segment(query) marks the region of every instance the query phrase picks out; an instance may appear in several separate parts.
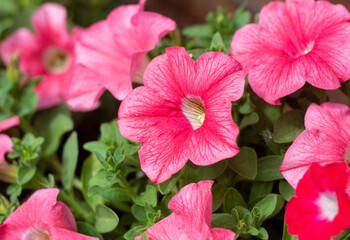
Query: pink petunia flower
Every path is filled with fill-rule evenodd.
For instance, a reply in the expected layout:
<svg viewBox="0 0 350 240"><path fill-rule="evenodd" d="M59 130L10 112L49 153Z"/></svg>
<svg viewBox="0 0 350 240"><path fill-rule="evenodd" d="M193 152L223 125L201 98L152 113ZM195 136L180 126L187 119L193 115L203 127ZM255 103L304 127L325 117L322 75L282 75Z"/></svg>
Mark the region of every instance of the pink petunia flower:
<svg viewBox="0 0 350 240"><path fill-rule="evenodd" d="M37 10L32 17L32 23L35 31L35 35L25 28L21 28L14 33L2 42L0 46L0 53L4 62L8 63L12 54L19 54L19 62L20 68L23 73L28 74L29 78L40 77L44 77L35 89L39 98L38 109L43 109L62 103L66 98L68 85L72 72L72 68L74 60L74 38L80 30L73 28L73 37L68 34L66 26L66 12L65 8L55 3L45 3Z"/></svg>
<svg viewBox="0 0 350 240"><path fill-rule="evenodd" d="M347 81L350 77L350 14L343 5L334 5L326 1L302 0L286 0L286 2L275 1L262 8L259 17L259 24L249 24L236 32L232 40L231 51L232 56L239 61L247 72L250 85L255 93L271 104L280 104L279 99L298 90L307 82L318 88L327 89L335 89L340 87L340 82Z"/></svg>
<svg viewBox="0 0 350 240"><path fill-rule="evenodd" d="M141 142L142 147L139 151L141 168L154 183L159 183L165 181L173 174L179 171L189 159L195 164L203 166L212 164L235 155L240 151L235 141L239 131L232 119L231 112L231 102L239 99L243 92L246 74L241 68L240 64L226 54L217 52L209 52L201 55L195 63L183 47L179 47L166 48L166 53L153 59L144 72L144 87L139 87L133 90L122 103L119 109L119 128L122 135L132 140Z"/></svg>
<svg viewBox="0 0 350 240"><path fill-rule="evenodd" d="M287 203L286 208L285 222L288 226L288 231L292 234L298 235L298 240L330 240L332 236L336 236L350 226L350 199L345 190L349 184L347 172L347 165L344 163L334 163L324 166L314 163L311 166L299 183L296 189L295 196Z"/></svg>
<svg viewBox="0 0 350 240"><path fill-rule="evenodd" d="M0 134L0 162L3 161L5 161L5 154L12 151L11 149L13 145L10 137L4 134ZM17 116L15 116L0 122L0 132L12 127L18 125L20 120L19 119Z"/></svg>
<svg viewBox="0 0 350 240"><path fill-rule="evenodd" d="M57 189L43 189L37 191L24 203L10 215L0 227L0 235L2 240L73 240L99 240L96 238L87 236L77 233L77 226L74 217L68 207L62 202L56 200L59 190Z"/></svg>
<svg viewBox="0 0 350 240"><path fill-rule="evenodd" d="M94 24L83 32L79 37L77 44L76 51L77 59L71 85L69 89L70 94L68 103L71 107L76 108L89 110L97 104L98 99L107 88L116 99L123 100L132 89L132 81L139 81L142 77L142 73L148 62L146 53L154 48L161 38L170 31L174 30L176 25L174 21L159 14L151 12L147 12L143 11L146 0L141 0L138 5L132 5L120 6L110 13L107 19Z"/></svg>
<svg viewBox="0 0 350 240"><path fill-rule="evenodd" d="M174 196L169 202L168 206L173 212L173 213L146 230L148 240L191 240L195 239L200 240L205 240L209 239L216 240L234 240L235 236L235 233L229 230L220 228L215 228L211 229L212 207L212 198L211 187L214 181L200 181L198 184L194 183L188 185L182 188L179 193ZM139 240L140 236L135 238L135 240Z"/></svg>
<svg viewBox="0 0 350 240"><path fill-rule="evenodd" d="M322 165L334 162L345 162L350 165L350 110L348 106L341 104L327 102L319 106L315 104L311 104L308 109L305 116L305 124L306 130L301 133L294 141L286 153L282 164L280 170L285 179L295 188L300 180L312 163L316 162ZM350 194L350 185L348 191ZM350 167L348 171L350 175Z"/></svg>

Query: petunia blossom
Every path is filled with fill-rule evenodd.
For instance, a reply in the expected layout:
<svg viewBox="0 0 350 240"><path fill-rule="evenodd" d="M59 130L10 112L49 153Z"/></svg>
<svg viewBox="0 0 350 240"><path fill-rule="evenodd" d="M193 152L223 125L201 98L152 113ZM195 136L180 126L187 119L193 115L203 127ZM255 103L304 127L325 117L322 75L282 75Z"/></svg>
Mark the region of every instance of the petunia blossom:
<svg viewBox="0 0 350 240"><path fill-rule="evenodd" d="M340 83L347 81L350 77L350 13L343 5L334 5L326 1L302 0L286 0L286 2L274 1L262 8L259 17L259 24L248 24L236 32L231 43L231 55L242 64L244 70L248 71L248 81L255 93L271 104L280 104L279 98L283 97L294 92L302 87L307 82L318 88L327 89L336 89L340 87Z"/></svg>
<svg viewBox="0 0 350 240"><path fill-rule="evenodd" d="M189 184L181 189L179 193L174 196L169 202L168 206L173 212L173 213L146 230L147 238L149 240L193 240L191 239L204 240L210 239L213 240L235 240L235 233L229 230L221 228L215 228L211 229L212 207L212 198L211 187L213 183L212 181L201 181L201 182ZM135 240L139 240L140 236L135 238Z"/></svg>
<svg viewBox="0 0 350 240"><path fill-rule="evenodd" d="M35 34L25 28L21 28L4 40L0 46L0 53L3 60L7 64L10 60L10 55L19 54L19 66L22 72L28 75L29 78L44 77L36 88L36 92L39 98L38 109L42 109L57 105L65 101L69 82L72 72L72 68L75 57L74 52L74 39L80 30L74 27L72 36L68 35L66 24L66 9L60 5L55 3L45 3L34 13L31 20L34 28Z"/></svg>
<svg viewBox="0 0 350 240"><path fill-rule="evenodd" d="M138 82L142 77L143 71L148 62L146 53L154 48L161 38L170 31L174 30L176 25L174 21L157 13L143 11L146 0L141 0L138 5L129 5L121 6L112 11L106 19L94 24L80 34L78 40L76 50L77 59L71 84L69 88L69 105L74 108L84 109L89 110L97 104L98 99L107 88L116 99L123 100L132 89L132 81Z"/></svg>
<svg viewBox="0 0 350 240"><path fill-rule="evenodd" d="M0 134L0 162L3 161L5 161L5 157L4 155L9 152L11 152L11 149L13 145L10 137L4 134ZM18 125L20 120L19 119L17 116L15 116L0 122L0 132L12 127Z"/></svg>
<svg viewBox="0 0 350 240"><path fill-rule="evenodd" d="M153 59L146 69L143 78L145 86L134 89L122 103L119 109L119 119L118 123L121 134L131 140L141 142L139 153L141 168L154 183L159 183L165 181L173 174L179 171L189 159L195 164L203 166L213 164L221 160L236 155L239 151L236 140L239 130L232 119L231 110L231 102L239 99L243 92L246 75L237 61L223 53L217 52L209 52L201 55L195 63L183 47L179 47L166 48L166 53Z"/></svg>
<svg viewBox="0 0 350 240"><path fill-rule="evenodd" d="M96 238L87 236L77 233L77 226L74 217L68 207L62 202L56 200L59 190L57 189L42 189L37 191L24 203L9 216L0 226L0 235L2 240L73 240L99 240Z"/></svg>
<svg viewBox="0 0 350 240"><path fill-rule="evenodd" d="M333 163L322 167L319 163L313 163L309 169L300 181L296 189L295 196L287 203L286 208L285 222L288 226L288 231L292 234L298 235L298 240L330 240L332 236L335 236L339 234L350 226L350 200L349 195L345 192L349 184L347 172L347 165L344 163Z"/></svg>
<svg viewBox="0 0 350 240"><path fill-rule="evenodd" d="M306 130L301 133L294 141L286 153L282 164L280 170L285 179L295 188L300 180L312 163L316 162L322 165L334 162L345 162L350 165L350 110L348 106L341 104L327 102L319 106L315 104L310 105L305 115L305 124ZM350 185L347 190L350 194ZM348 171L350 175L350 167Z"/></svg>

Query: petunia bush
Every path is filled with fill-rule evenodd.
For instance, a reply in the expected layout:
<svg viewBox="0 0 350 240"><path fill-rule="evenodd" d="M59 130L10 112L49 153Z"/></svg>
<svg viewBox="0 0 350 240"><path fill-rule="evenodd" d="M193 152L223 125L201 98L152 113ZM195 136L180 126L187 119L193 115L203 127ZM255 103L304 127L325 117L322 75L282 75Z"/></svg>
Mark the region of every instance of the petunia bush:
<svg viewBox="0 0 350 240"><path fill-rule="evenodd" d="M22 1L2 0L0 4L0 203L0 239L11 240L86 239L169 240L223 240L244 239L321 240L350 238L350 100L350 12L344 6L326 1L304 0L273 1L264 6L255 16L242 5L236 12L229 12L218 6L217 10L207 14L206 23L184 27L177 26L176 19L157 12L144 0L129 5L121 1L60 1L64 4L43 1Z"/></svg>

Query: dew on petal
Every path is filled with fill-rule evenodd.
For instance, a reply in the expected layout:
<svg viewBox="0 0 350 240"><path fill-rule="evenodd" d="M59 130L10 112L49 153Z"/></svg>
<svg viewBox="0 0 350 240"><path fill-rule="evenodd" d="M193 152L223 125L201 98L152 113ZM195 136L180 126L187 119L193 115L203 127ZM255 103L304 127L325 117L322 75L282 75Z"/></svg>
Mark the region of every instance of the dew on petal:
<svg viewBox="0 0 350 240"><path fill-rule="evenodd" d="M62 73L68 70L70 63L70 57L69 53L64 50L54 46L50 46L52 47L48 47L46 51L44 51L42 58L43 63L47 71L55 74Z"/></svg>
<svg viewBox="0 0 350 240"><path fill-rule="evenodd" d="M339 209L337 197L335 192L323 192L325 193L321 193L319 198L316 203L320 210L320 216L319 214L320 219L324 219L329 221L333 221L333 220L338 213L339 213Z"/></svg>
<svg viewBox="0 0 350 240"><path fill-rule="evenodd" d="M200 97L194 96L188 96L182 99L181 109L183 113L190 122L190 123L194 130L198 129L199 128L203 125L205 118L205 109L204 104Z"/></svg>
<svg viewBox="0 0 350 240"><path fill-rule="evenodd" d="M38 227L33 227L27 230L25 234L24 235L23 240L49 240L49 233L46 228L40 226Z"/></svg>

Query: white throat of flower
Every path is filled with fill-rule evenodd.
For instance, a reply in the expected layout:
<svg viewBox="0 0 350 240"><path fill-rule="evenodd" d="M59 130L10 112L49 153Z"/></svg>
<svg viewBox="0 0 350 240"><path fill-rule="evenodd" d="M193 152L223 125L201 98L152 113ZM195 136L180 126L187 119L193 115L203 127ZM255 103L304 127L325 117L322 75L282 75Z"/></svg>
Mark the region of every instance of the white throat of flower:
<svg viewBox="0 0 350 240"><path fill-rule="evenodd" d="M320 213L319 218L323 220L332 221L333 221L336 216L339 212L339 209L337 197L335 192L324 192L322 193L321 193L319 198L316 203L320 210Z"/></svg>
<svg viewBox="0 0 350 240"><path fill-rule="evenodd" d="M310 41L307 46L302 53L302 55L309 54L307 53L311 52L314 47L315 42L314 41Z"/></svg>
<svg viewBox="0 0 350 240"><path fill-rule="evenodd" d="M25 233L23 237L23 240L49 240L49 233L46 228L40 226L38 227L32 227L28 229Z"/></svg>
<svg viewBox="0 0 350 240"><path fill-rule="evenodd" d="M68 52L64 50L54 46L51 46L46 49L42 56L42 60L45 67L48 72L57 74L65 72L69 67L71 61L70 56Z"/></svg>
<svg viewBox="0 0 350 240"><path fill-rule="evenodd" d="M188 96L182 99L181 109L183 113L190 122L191 126L195 130L201 127L203 124L205 120L205 109L204 104L200 97L194 96Z"/></svg>

